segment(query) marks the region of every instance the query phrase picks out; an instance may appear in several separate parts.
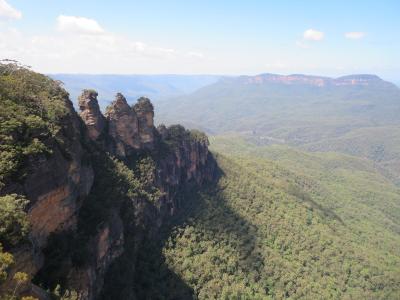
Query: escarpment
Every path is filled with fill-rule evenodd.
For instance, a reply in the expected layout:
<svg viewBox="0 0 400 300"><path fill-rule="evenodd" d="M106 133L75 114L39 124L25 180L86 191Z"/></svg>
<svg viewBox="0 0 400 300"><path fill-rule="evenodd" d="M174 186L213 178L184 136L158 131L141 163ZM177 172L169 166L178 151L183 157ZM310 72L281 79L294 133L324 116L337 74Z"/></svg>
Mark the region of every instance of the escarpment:
<svg viewBox="0 0 400 300"><path fill-rule="evenodd" d="M61 112L59 116L45 119L48 129L32 130L28 140L43 145L44 150L25 154L23 162L15 168L15 174L25 174L17 179L14 173L1 177L0 196L16 194L25 196L29 201L26 211L30 226L29 233L16 245L6 245L5 251L14 254L15 264L9 270L8 278L0 284L0 292L5 292L13 286L12 277L15 272L22 271L28 274L30 282L19 288L20 295L32 295L40 299L49 299L53 293L75 295L80 299L97 299L104 294L104 286L109 285L107 278L113 277L112 269L122 263L118 261L122 257L129 257L130 283L125 288L129 290L127 299L136 299L135 291L128 286L135 286L137 256L145 240L155 239L162 228L179 210L184 201L191 201L183 196L182 191L198 188L204 183L213 180L216 168L214 160L208 149L208 140L204 134L187 130L178 125L169 127L161 126L157 129L154 125L154 109L149 99L141 98L131 107L122 94L118 94L103 116L97 101L97 92L86 89L79 98L80 115L76 113L67 94L58 84L43 76L43 86L52 85L50 92L58 101L49 99L49 104L45 104L45 110L57 106ZM25 140L27 135L10 134L14 139ZM16 98L15 103L23 107L28 104ZM39 110L35 119L41 116Z"/></svg>
<svg viewBox="0 0 400 300"><path fill-rule="evenodd" d="M29 223L29 231L18 244L10 244L4 235L0 235L0 242L6 250L14 254L14 264L3 284L0 283L0 295L7 292L15 284L11 281L15 272L24 271L29 279L33 278L43 265L45 258L43 251L47 246L50 235L69 230L75 230L78 220L79 211L92 187L94 176L93 168L86 160L88 153L82 140L86 139L86 131L69 98L67 93L56 83L34 73L26 77L26 82L20 83L23 88L31 79L35 80L38 90L19 91L13 85L7 88L17 90L18 97L8 94L6 90L1 90L2 112L0 120L2 128L0 138L2 157L6 156L14 163L9 172L2 172L0 182L0 197L6 197L10 195L20 195L25 197L29 202L26 208L26 216ZM32 284L25 284L22 291L42 299L45 294L36 286ZM50 98L41 98L37 96L40 92L43 97L53 97L52 102L47 102ZM21 235L17 226L12 235ZM16 70L16 76L20 75L20 70ZM35 99L40 99L42 103L36 103ZM9 128L7 124L17 124ZM19 114L15 115L15 108Z"/></svg>
<svg viewBox="0 0 400 300"><path fill-rule="evenodd" d="M135 168L135 161L139 157L152 157L155 164L152 183L160 190L159 205L161 211L167 207L170 214L174 213L177 203L174 202L174 196L171 190L186 184L192 184L201 185L204 181L212 180L215 169L214 160L208 150L208 140L205 134L198 131L189 131L179 125L173 125L168 128L162 125L157 129L154 125L154 108L149 99L143 97L138 99L136 104L129 106L124 96L118 92L113 102L106 109L105 117L86 119L82 118L86 125L104 129L98 133L96 139L97 143L112 155L122 160L131 168ZM90 114L91 107L80 106L81 110L81 116L86 116ZM80 98L82 99L87 92L85 90ZM96 124L93 120L97 120L101 125ZM98 107L95 101L93 105ZM102 120L106 120L104 125Z"/></svg>
<svg viewBox="0 0 400 300"><path fill-rule="evenodd" d="M178 212L182 201L181 191L188 189L199 187L205 182L209 182L213 180L216 168L215 162L211 154L208 150L208 139L204 134L196 131L189 131L179 125L167 127L161 126L157 130L154 125L154 110L149 98L140 98L134 106L129 106L123 95L117 94L115 99L106 109L105 118L96 118L100 123L105 119L105 124L95 140L95 146L100 153L108 152L122 162L126 168L125 172L132 170L139 180L139 185L142 190L136 197L130 198L123 195L111 205L112 217L107 218L100 223L96 235L90 237L91 251L96 253L96 259L92 259L92 263L84 271L80 271L72 277L79 278L79 285L75 288L80 291L82 296L88 299L99 296L102 288L107 270L114 260L126 252L125 245L135 245L129 247L129 263L131 269L135 269L136 254L141 251L140 246L146 240L155 238L160 228L174 215ZM87 108L81 106L81 115L88 115ZM92 127L101 128L91 120L87 121ZM96 162L94 169L103 168L103 165ZM97 181L102 185L102 178L95 178L95 186ZM119 212L123 208L132 213ZM99 161L110 160L103 157ZM129 295L134 298L134 293Z"/></svg>

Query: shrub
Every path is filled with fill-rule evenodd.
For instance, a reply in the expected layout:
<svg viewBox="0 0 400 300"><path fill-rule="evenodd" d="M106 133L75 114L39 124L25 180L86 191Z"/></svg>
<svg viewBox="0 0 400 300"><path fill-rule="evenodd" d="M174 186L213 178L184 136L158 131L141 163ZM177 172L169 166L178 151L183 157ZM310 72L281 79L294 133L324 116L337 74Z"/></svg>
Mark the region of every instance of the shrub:
<svg viewBox="0 0 400 300"><path fill-rule="evenodd" d="M20 241L21 241L28 231L29 225L26 214L24 210L25 206L27 205L28 201L25 197L18 195L14 194L10 194L2 197L0 197L0 240L6 247L10 247L16 245Z"/></svg>

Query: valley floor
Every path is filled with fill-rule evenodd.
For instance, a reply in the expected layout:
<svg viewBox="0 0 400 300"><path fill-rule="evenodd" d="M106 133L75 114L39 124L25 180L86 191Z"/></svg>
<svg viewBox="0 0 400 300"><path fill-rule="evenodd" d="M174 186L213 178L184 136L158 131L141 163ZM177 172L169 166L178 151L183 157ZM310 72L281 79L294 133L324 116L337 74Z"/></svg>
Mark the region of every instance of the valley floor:
<svg viewBox="0 0 400 300"><path fill-rule="evenodd" d="M332 153L309 153L283 146L253 147L241 141L219 137L212 139L212 148L220 154L216 155L221 171L221 176L217 184L191 198L196 200L181 218L166 241L162 251L167 266L183 280L193 290L195 298L204 299L400 299L400 191L394 184L377 172L369 161L345 155Z"/></svg>

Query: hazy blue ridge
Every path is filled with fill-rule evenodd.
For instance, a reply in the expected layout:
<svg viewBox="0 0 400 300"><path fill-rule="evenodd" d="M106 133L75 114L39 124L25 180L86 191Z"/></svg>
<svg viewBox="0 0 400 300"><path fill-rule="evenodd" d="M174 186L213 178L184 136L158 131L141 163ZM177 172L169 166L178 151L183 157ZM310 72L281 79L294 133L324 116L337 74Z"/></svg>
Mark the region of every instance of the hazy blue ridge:
<svg viewBox="0 0 400 300"><path fill-rule="evenodd" d="M170 74L164 75L104 75L82 74L49 74L54 79L62 81L66 90L70 93L70 97L76 106L78 97L83 89L91 88L96 90L99 95L98 97L100 106L103 109L113 100L116 93L121 91L127 99L129 103L133 103L141 96L149 97L152 101L156 101L185 94L191 93L200 88L216 82L222 76L214 75L174 75Z"/></svg>

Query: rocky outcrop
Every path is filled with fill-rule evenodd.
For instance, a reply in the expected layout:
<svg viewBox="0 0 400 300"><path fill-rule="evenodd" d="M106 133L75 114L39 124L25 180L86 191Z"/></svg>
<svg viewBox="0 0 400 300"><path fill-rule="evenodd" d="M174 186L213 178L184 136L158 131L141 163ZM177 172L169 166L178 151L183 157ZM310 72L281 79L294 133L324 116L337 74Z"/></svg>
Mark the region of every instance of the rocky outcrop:
<svg viewBox="0 0 400 300"><path fill-rule="evenodd" d="M87 154L80 141L85 135L81 127L81 122L68 99L66 105L69 112L60 123L61 129L58 137L58 141L52 138L47 141L52 153L50 157L43 155L31 159L28 168L28 175L22 187L24 196L25 194L30 201L30 206L28 215L31 226L31 238L37 247L41 248L45 246L47 238L50 233L60 230L67 230L76 226L76 217L83 200L89 194L93 181L93 170L91 166L84 161ZM62 140L62 145L58 142Z"/></svg>
<svg viewBox="0 0 400 300"><path fill-rule="evenodd" d="M86 136L85 130L69 99L65 99L65 108L67 113L59 120L57 125L59 129L55 137L47 136L42 142L51 150L51 156L45 153L33 155L29 157L22 171L26 175L23 181L11 182L2 189L0 195L14 193L24 195L30 202L28 207L27 216L30 223L29 243L12 250L16 263L11 273L18 271L25 271L31 279L43 265L44 255L42 251L47 245L49 236L54 233L75 229L77 224L77 216L85 197L89 194L93 181L94 174L91 165L85 161L87 154L81 142ZM27 285L24 290L34 290L36 295L40 289L32 285ZM36 134L43 139L43 133L39 132Z"/></svg>
<svg viewBox="0 0 400 300"><path fill-rule="evenodd" d="M45 246L48 235L54 231L67 229L74 226L76 222L76 215L84 198L88 195L93 181L93 169L84 161L86 154L80 141L84 136L79 118L74 110L71 102L67 99L65 105L68 112L59 123L60 129L56 137L48 137L45 143L52 153L50 156L44 153L30 157L25 167L26 177L23 182L13 182L1 190L2 194L15 193L25 195L30 201L28 215L31 227L30 238L35 245L40 248Z"/></svg>
<svg viewBox="0 0 400 300"><path fill-rule="evenodd" d="M92 90L84 90L78 100L78 104L81 111L80 115L82 119L86 125L88 132L89 136L92 140L96 140L102 133L105 126L105 119L100 110L97 100L98 95L96 91Z"/></svg>
<svg viewBox="0 0 400 300"><path fill-rule="evenodd" d="M159 188L163 195L160 199L159 203L160 211L164 210L168 217L179 211L180 204L176 198L176 193L182 187L190 188L202 186L206 182L210 182L214 179L217 167L214 158L208 149L209 143L207 136L199 131L193 130L186 130L182 125L173 125L167 128L163 124L157 128L157 136L160 140L158 143L159 146L164 144L168 149L164 154L162 158L158 160L157 171L155 178L155 185Z"/></svg>
<svg viewBox="0 0 400 300"><path fill-rule="evenodd" d="M169 219L178 212L183 203L179 193L184 190L199 187L205 182L210 181L214 178L216 166L214 159L208 149L208 140L205 135L197 131L190 131L178 125L168 127L160 126L157 130L154 126L154 109L149 99L141 97L134 106L130 107L123 95L117 94L116 98L105 112L107 133L102 141L97 142L98 146L104 149L127 163L127 165L135 168L134 162L138 154L150 157L155 161L156 165L150 180L153 188L159 191L157 198L150 204L147 199L138 198L129 200L134 204L134 215L125 216L124 226L119 226L121 217L115 212L121 209L115 204L113 216L98 231L97 235L92 238L92 252L97 253L96 259L78 276L71 276L79 279L81 295L84 299L91 299L97 296L103 284L106 271L111 263L121 255L128 251L132 261L132 268L135 268L135 253L140 252L140 245L152 236L156 236L158 232ZM133 244L136 246L125 246L126 241L129 245Z"/></svg>
<svg viewBox="0 0 400 300"><path fill-rule="evenodd" d="M157 177L157 184L164 194L166 207L169 211L169 215L173 215L177 210L180 204L176 202L174 193L177 187L191 185L201 186L204 182L212 180L215 174L216 165L212 156L208 149L209 144L208 139L203 133L196 131L190 131L179 125L174 125L167 128L161 125L158 130L163 142L167 143L170 147L171 151L162 159L159 162Z"/></svg>
<svg viewBox="0 0 400 300"><path fill-rule="evenodd" d="M382 79L375 75L361 74L340 77L338 78L333 78L317 76L313 76L300 74L285 75L271 74L262 74L254 76L241 76L237 79L232 80L239 80L245 84L253 84L258 85L268 83L277 83L287 85L307 85L320 87L333 86L360 86L383 85L389 86L393 84L391 84L382 80ZM226 80L230 80L232 79L224 79Z"/></svg>
<svg viewBox="0 0 400 300"><path fill-rule="evenodd" d="M18 263L12 272L23 270L37 283L25 286L24 292L34 294L40 299L47 299L48 295L44 289L54 289L54 259L58 260L59 266L55 273L69 290L77 291L79 299L96 299L102 291L106 274L113 263L128 251L131 256L138 252L144 240L155 235L170 217L178 212L183 200L178 191L200 186L208 180L212 180L216 165L208 149L208 141L205 135L198 132L191 132L178 125L169 127L162 126L157 130L154 125L154 107L148 98L141 98L131 108L122 94L118 94L103 116L100 110L96 91L85 89L79 99L80 119L69 99L65 99L66 114L57 123L58 133L54 136L49 136L44 142L52 154L41 154L30 157L25 167L26 176L23 181L16 183L9 183L1 190L2 194L17 193L25 196L30 200L28 215L31 226L28 243L12 251ZM152 200L134 193L130 196L123 195L105 207L96 203L101 195L92 196L95 191L96 182L102 174L101 167L95 157L102 157L112 165L113 160L109 154L124 162L125 166L134 169L138 157L147 157L155 164L147 181L145 189L156 190L152 195ZM90 231L82 227L86 218L95 225ZM94 202L93 209L82 213L88 201ZM117 181L109 184L118 184L124 178L118 177ZM127 204L131 210L123 209Z"/></svg>
<svg viewBox="0 0 400 300"><path fill-rule="evenodd" d="M113 152L117 154L120 157L125 157L131 153L135 149L139 149L141 146L141 139L139 133L139 127L138 118L135 111L129 106L125 98L122 94L118 93L115 100L107 109L106 114L105 113L108 123L108 133L114 142Z"/></svg>
<svg viewBox="0 0 400 300"><path fill-rule="evenodd" d="M175 213L179 205L176 201L174 192L181 186L192 184L201 185L204 181L212 179L215 167L213 159L208 150L208 138L199 131L190 131L179 125L173 125L168 128L162 125L155 129L154 124L154 107L148 98L139 98L136 104L130 107L122 94L118 93L115 99L107 109L105 114L108 124L108 144L104 145L112 153L121 159L128 160L138 152L148 151L148 153L161 154L162 158L157 159L157 167L154 184L161 192L161 196L158 202L160 212L157 223L162 224L162 219Z"/></svg>
<svg viewBox="0 0 400 300"><path fill-rule="evenodd" d="M344 76L334 79L333 83L337 86L372 86L376 85L383 86L389 87L387 86L392 86L392 84L383 80L379 77L375 75L365 74L355 74L357 75L352 75Z"/></svg>
<svg viewBox="0 0 400 300"><path fill-rule="evenodd" d="M118 157L125 158L139 150L154 150L157 132L154 126L154 109L151 102L148 98L140 97L134 106L130 107L122 94L118 93L113 101L106 109L105 116L102 115L97 101L97 92L90 90L84 90L82 94L79 98L80 115L87 127L90 138L94 141L101 143L112 153ZM99 137L103 132L103 138Z"/></svg>
<svg viewBox="0 0 400 300"><path fill-rule="evenodd" d="M68 276L71 285L79 293L80 299L96 299L102 289L104 282L104 277L111 263L121 255L125 249L124 248L124 230L123 223L117 211L112 211L108 221L98 228L97 234L91 238L88 242L91 253L91 256L85 267L81 268L72 268L71 272Z"/></svg>
<svg viewBox="0 0 400 300"><path fill-rule="evenodd" d="M154 148L155 133L154 122L154 109L152 104L148 98L141 97L133 107L133 108L136 113L138 117L139 125L139 134L142 147L150 149Z"/></svg>

